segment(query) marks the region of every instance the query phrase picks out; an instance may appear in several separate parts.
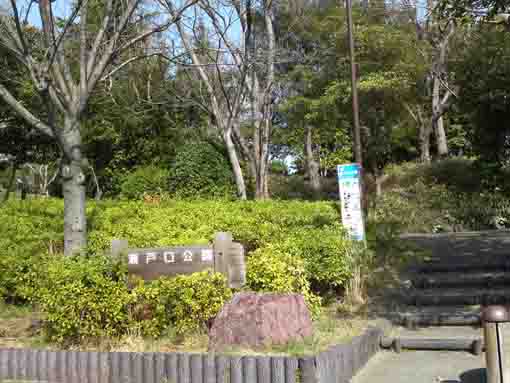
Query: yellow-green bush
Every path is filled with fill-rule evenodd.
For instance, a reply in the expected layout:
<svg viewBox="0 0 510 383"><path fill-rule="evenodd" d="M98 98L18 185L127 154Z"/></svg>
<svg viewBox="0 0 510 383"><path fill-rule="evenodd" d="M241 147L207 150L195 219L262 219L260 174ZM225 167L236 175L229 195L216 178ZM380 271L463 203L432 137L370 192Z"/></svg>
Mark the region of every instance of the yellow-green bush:
<svg viewBox="0 0 510 383"><path fill-rule="evenodd" d="M147 284L142 283L132 291L135 303L132 310L134 318L145 335L158 336L168 327L172 327L177 334L181 334L205 328L208 321L215 317L222 307L232 297L232 292L227 286L225 278L222 274L205 271L197 273L169 278L161 278L153 283Z"/></svg>
<svg viewBox="0 0 510 383"><path fill-rule="evenodd" d="M123 277L125 273L105 257L68 257L56 256L48 261L44 275L40 276L36 296L36 300L45 317L45 328L48 338L53 341L61 343L77 343L85 340L106 337L117 337L125 333L129 326L128 308L131 301L131 297Z"/></svg>
<svg viewBox="0 0 510 383"><path fill-rule="evenodd" d="M116 265L102 256L114 238L127 239L131 247L152 247L211 243L217 231L229 231L247 250L249 287L258 291L292 292L303 293L314 315L318 314L320 299L312 291L311 286L322 292L324 288L336 289L344 284L351 275L350 243L344 235L336 205L327 202L273 201L256 202L248 201L184 201L164 200L158 204L148 204L141 201L88 201L87 212L89 231L89 258L65 258L49 254L61 252L63 247L63 204L61 200L42 200L12 201L0 208L0 298L12 301L37 302L47 317L47 332L51 339L60 342L78 342L86 338L121 336L130 328L140 328L145 335L158 336L170 325L179 333L199 328L216 314L230 294L221 276L204 274L162 280L128 290L124 282L125 275Z"/></svg>
<svg viewBox="0 0 510 383"><path fill-rule="evenodd" d="M247 268L247 276L249 287L256 291L260 291L286 293L299 293L303 295L313 317L316 318L320 314L321 298L313 293L310 288L310 283L308 279L304 261L300 258L283 252L277 248L270 246L255 251L253 255L249 258Z"/></svg>
<svg viewBox="0 0 510 383"><path fill-rule="evenodd" d="M46 334L50 340L59 343L70 344L105 338L115 338L124 335L130 330L140 330L143 335L157 337L170 327L179 334L200 329L217 314L225 302L231 298L231 291L227 286L223 275L211 273L207 271L173 278L162 278L150 283L142 283L130 290L126 280L126 271L124 265L107 257L99 256L87 257L69 257L57 256L45 259L43 272L39 274L34 299L43 314Z"/></svg>
<svg viewBox="0 0 510 383"><path fill-rule="evenodd" d="M350 275L346 260L350 245L341 226L339 214L335 205L329 202L275 201L256 202L250 201L178 201L170 200L155 205L132 201L103 204L94 218L89 238L89 247L92 253L100 253L109 248L111 239L118 238L127 239L132 247L167 246L198 244L205 244L211 242L216 231L231 231L236 241L245 245L249 257L254 250L267 248L277 249L282 253L289 253L304 260L308 278L315 284L334 287L341 286Z"/></svg>
<svg viewBox="0 0 510 383"><path fill-rule="evenodd" d="M278 249L280 253L288 253L304 260L308 278L314 285L340 287L351 274L347 262L350 245L341 226L339 214L335 205L329 202L277 201L256 202L252 201L182 201L168 200L157 204L148 204L141 201L106 201L102 202L88 201L87 209L89 232L89 254L101 254L108 250L112 239L121 238L128 240L131 247L171 246L210 243L217 231L230 231L236 240L244 245L249 256L256 249ZM61 200L51 199L12 201L0 208L0 262L12 262L7 258L15 255L17 259L23 259L52 250L57 253L63 250L63 204ZM4 277L0 275L0 292Z"/></svg>
<svg viewBox="0 0 510 383"><path fill-rule="evenodd" d="M32 300L35 280L38 270L44 262L44 256L51 248L59 252L63 241L63 202L56 200L47 200L39 199L22 201L10 200L0 206L0 298L9 302L21 303Z"/></svg>

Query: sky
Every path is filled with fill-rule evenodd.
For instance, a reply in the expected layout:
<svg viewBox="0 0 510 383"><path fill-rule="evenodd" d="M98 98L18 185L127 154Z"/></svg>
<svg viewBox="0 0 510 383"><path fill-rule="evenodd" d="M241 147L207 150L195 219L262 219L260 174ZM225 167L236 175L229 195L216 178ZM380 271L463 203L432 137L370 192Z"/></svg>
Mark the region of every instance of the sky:
<svg viewBox="0 0 510 383"><path fill-rule="evenodd" d="M73 0L56 0L53 4L54 10L56 15L62 17L70 13L70 9L73 3ZM36 26L40 26L40 20L35 3L35 6L32 6L32 10L29 15L28 19L29 23ZM418 11L418 18L421 19L425 17L426 13L426 6L427 0L416 0ZM17 1L19 8L23 10L23 14L25 13L29 2L26 0ZM2 12L2 9L9 9L8 0L0 0L0 12Z"/></svg>

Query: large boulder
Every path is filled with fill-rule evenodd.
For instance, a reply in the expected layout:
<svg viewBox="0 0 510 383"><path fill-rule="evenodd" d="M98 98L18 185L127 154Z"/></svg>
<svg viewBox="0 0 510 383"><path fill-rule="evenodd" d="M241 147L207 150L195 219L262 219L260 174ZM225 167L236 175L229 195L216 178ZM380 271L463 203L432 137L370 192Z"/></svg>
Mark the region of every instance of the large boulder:
<svg viewBox="0 0 510 383"><path fill-rule="evenodd" d="M311 316L302 295L296 294L264 294L249 292L235 294L231 301L225 305L214 321L209 333L209 349L216 351L226 350L238 346L247 347L253 349L259 349L272 344L285 344L291 341L300 340L312 336L313 332Z"/></svg>

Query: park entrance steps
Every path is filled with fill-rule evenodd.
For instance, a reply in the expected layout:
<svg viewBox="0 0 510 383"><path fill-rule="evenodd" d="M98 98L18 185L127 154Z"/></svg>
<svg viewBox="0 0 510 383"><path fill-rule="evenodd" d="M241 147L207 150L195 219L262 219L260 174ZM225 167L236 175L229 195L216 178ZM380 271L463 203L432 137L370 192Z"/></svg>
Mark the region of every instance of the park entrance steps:
<svg viewBox="0 0 510 383"><path fill-rule="evenodd" d="M480 307L486 304L510 304L510 231L488 231L484 232L429 234L410 234L402 236L402 240L408 241L430 253L425 259L408 267L404 274L406 280L405 287L400 290L400 299L406 309L401 311L398 320L408 328L434 326L480 326Z"/></svg>
<svg viewBox="0 0 510 383"><path fill-rule="evenodd" d="M383 348L392 348L397 351L403 349L426 350L463 350L478 354L483 350L480 314L481 306L491 304L510 304L510 231L489 231L483 232L431 234L404 234L401 239L426 251L427 257L407 267L400 275L400 287L392 291L390 301L396 306L392 311L389 319L401 329L393 338L385 339Z"/></svg>

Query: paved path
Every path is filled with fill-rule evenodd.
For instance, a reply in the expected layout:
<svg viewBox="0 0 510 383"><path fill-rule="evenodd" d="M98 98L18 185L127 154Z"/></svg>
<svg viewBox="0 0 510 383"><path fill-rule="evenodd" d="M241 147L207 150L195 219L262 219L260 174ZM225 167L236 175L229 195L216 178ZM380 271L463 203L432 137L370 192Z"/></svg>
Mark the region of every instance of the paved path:
<svg viewBox="0 0 510 383"><path fill-rule="evenodd" d="M460 352L418 351L411 351L398 354L391 352L382 352L372 358L364 369L353 378L352 383L485 383L484 355L476 356L468 353Z"/></svg>

